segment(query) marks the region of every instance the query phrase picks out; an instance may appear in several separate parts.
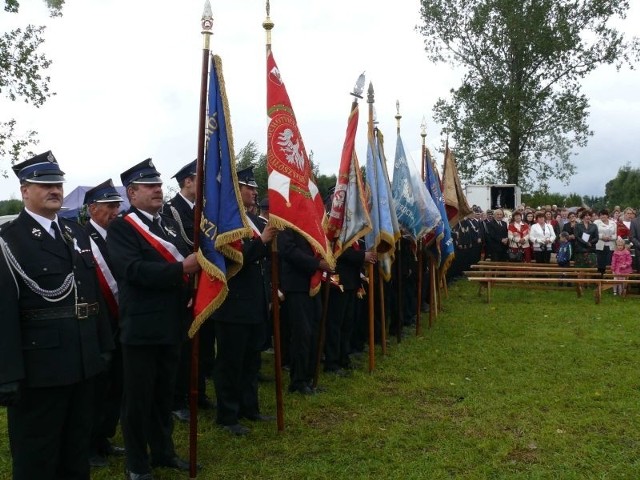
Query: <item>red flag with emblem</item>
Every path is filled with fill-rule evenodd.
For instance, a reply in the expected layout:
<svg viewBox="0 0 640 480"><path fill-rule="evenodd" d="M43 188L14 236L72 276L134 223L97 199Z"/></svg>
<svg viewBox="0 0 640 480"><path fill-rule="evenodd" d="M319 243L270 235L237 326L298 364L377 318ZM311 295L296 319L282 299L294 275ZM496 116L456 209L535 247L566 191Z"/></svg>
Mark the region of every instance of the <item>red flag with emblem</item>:
<svg viewBox="0 0 640 480"><path fill-rule="evenodd" d="M267 111L270 121L268 128L267 162L270 216L270 223L281 228L290 228L301 234L310 244L317 255L325 259L330 265L334 265L333 257L328 248L328 242L322 225L325 212L323 201L316 185L311 166L286 89L271 51L269 51L267 59ZM321 276L317 274L312 281L311 293L317 292Z"/></svg>

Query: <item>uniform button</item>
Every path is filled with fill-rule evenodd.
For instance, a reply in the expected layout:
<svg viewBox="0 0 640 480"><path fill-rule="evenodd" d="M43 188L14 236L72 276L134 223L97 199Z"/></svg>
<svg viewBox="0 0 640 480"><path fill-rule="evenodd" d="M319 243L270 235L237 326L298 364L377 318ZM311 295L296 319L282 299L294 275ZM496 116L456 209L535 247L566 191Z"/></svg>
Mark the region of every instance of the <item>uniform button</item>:
<svg viewBox="0 0 640 480"><path fill-rule="evenodd" d="M34 341L31 342L32 345L36 345L36 342Z"/></svg>
<svg viewBox="0 0 640 480"><path fill-rule="evenodd" d="M77 281L77 285L81 285L81 282L79 281Z"/></svg>

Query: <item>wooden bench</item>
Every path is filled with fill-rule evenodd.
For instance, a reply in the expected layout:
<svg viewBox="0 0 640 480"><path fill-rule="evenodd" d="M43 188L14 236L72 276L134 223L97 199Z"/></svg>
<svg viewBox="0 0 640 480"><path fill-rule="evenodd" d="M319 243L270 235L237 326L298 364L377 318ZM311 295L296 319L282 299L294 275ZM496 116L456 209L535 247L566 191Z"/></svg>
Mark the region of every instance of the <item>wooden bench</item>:
<svg viewBox="0 0 640 480"><path fill-rule="evenodd" d="M595 289L594 294L596 303L600 303L602 292L612 288L617 284L633 285L640 284L640 274L630 274L623 280L615 280L608 267L606 272L603 276L594 268L560 267L556 264L548 264L501 262L482 261L471 266L472 270L464 272L469 280L479 282L479 295L482 295L482 289L487 287L487 299L490 303L491 287L499 286L522 287L526 284L527 288L534 289L557 290L565 290L569 288L575 288L578 297L582 296L583 288L588 285L593 285Z"/></svg>

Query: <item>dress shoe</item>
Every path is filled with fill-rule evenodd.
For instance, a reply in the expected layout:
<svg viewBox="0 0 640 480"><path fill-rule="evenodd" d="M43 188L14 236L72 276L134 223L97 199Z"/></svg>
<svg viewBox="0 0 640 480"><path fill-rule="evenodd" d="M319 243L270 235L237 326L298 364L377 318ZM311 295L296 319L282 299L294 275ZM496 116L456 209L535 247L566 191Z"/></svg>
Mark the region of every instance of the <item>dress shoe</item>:
<svg viewBox="0 0 640 480"><path fill-rule="evenodd" d="M313 395L316 393L312 388L307 385L305 385L301 387L295 387L293 388L289 387L289 392L292 393L296 393L296 392L306 396L309 395Z"/></svg>
<svg viewBox="0 0 640 480"><path fill-rule="evenodd" d="M125 456L126 452L125 448L109 443L108 444L106 448L106 454L109 456L121 457Z"/></svg>
<svg viewBox="0 0 640 480"><path fill-rule="evenodd" d="M198 405L199 409L206 410L212 410L217 408L217 405L208 398L209 397L205 397L198 400Z"/></svg>
<svg viewBox="0 0 640 480"><path fill-rule="evenodd" d="M177 410L171 411L175 419L181 422L185 423L189 423L190 419L190 411L187 409L181 409Z"/></svg>
<svg viewBox="0 0 640 480"><path fill-rule="evenodd" d="M342 368L335 368L337 369L332 369L326 370L325 368L325 373L338 377L346 377L350 376L351 373L349 371Z"/></svg>
<svg viewBox="0 0 640 480"><path fill-rule="evenodd" d="M125 479L128 480L154 480L152 474L150 473L135 473L125 469Z"/></svg>
<svg viewBox="0 0 640 480"><path fill-rule="evenodd" d="M268 422L275 421L277 417L273 416L260 414L256 414L256 415L249 416L245 416L243 417L251 421L258 422Z"/></svg>
<svg viewBox="0 0 640 480"><path fill-rule="evenodd" d="M269 383L274 381L274 377L268 376L264 374L260 373L259 372L257 378L259 383Z"/></svg>
<svg viewBox="0 0 640 480"><path fill-rule="evenodd" d="M163 461L158 462L152 461L151 465L155 468L160 467L166 468L170 468L182 471L189 471L189 462L180 458L177 456ZM201 468L198 464L197 469Z"/></svg>
<svg viewBox="0 0 640 480"><path fill-rule="evenodd" d="M109 465L109 463L106 457L97 453L95 453L89 456L89 465L92 467L105 467Z"/></svg>
<svg viewBox="0 0 640 480"><path fill-rule="evenodd" d="M250 429L240 424L234 424L232 425L226 425L222 426L222 429L234 435L238 436L242 436L246 435L250 433Z"/></svg>

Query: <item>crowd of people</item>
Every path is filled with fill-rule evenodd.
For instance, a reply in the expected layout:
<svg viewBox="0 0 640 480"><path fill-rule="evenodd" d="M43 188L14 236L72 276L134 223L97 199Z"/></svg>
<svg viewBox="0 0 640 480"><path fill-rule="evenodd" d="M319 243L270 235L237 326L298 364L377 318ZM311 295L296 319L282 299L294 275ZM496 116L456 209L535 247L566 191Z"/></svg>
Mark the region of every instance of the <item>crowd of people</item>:
<svg viewBox="0 0 640 480"><path fill-rule="evenodd" d="M191 161L174 175L180 191L165 203L161 176L149 158L119 174L131 209L119 213L123 200L110 178L87 191L84 200L89 218L84 225L58 216L62 206L64 173L50 150L12 167L19 180L24 207L17 218L0 229L0 295L4 309L0 325L0 405L7 407L8 429L14 479L89 479L90 467L108 466L110 456L124 456L127 480L150 480L156 466L186 471L189 463L176 454L172 436L174 421L190 421L188 398L191 354L186 332L192 320L193 279L201 268L193 249L196 164ZM289 371L288 391L295 395L314 395L321 391L313 380L321 357L324 375L349 376L356 357L365 350L368 337L368 302L363 298L367 280L362 274L367 265L377 263L377 254L366 250L362 241L353 243L337 260L335 270L317 256L303 236L292 229L276 230L269 222L268 199L258 202L254 172L249 168L237 172L238 188L253 235L241 241L242 268L228 280L228 297L200 329L198 408L215 410L216 423L230 435L248 435L251 422L272 422L275 417L261 413L258 392L263 354L272 348L270 290L271 268L278 268L284 369ZM394 278L384 294L389 333L398 333L416 320L416 260L409 240L404 237ZM311 280L319 271L325 274L324 286L329 289L323 353L318 356L322 295L310 295ZM383 341L379 303L376 307L376 343ZM271 243L277 242L278 266L270 265ZM112 442L120 424L124 446ZM213 392L207 392L207 377L213 380Z"/></svg>
<svg viewBox="0 0 640 480"><path fill-rule="evenodd" d="M614 275L620 278L640 270L635 252L640 250L640 220L636 219L636 211L630 207L623 209L617 206L611 212L606 208L595 211L585 207L559 208L554 205L533 209L521 204L510 214L510 218L506 219L504 210L500 209L484 211L474 204L471 214L456 225L452 230L456 253L456 260L448 275L455 277L482 259L498 261L550 263L552 257L562 267L574 266L580 268L595 268L603 275L609 267ZM621 283L614 288L614 294L623 294L624 288Z"/></svg>

